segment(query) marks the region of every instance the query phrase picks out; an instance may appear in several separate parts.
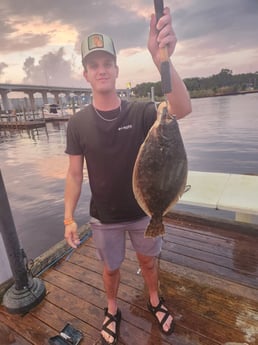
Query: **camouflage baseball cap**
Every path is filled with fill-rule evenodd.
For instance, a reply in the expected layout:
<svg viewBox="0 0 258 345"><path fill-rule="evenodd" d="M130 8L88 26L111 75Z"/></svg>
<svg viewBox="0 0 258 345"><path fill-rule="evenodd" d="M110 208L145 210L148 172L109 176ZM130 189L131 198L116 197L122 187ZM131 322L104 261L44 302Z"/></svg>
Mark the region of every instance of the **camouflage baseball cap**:
<svg viewBox="0 0 258 345"><path fill-rule="evenodd" d="M83 60L91 53L95 51L104 51L116 57L116 53L113 41L110 37L104 34L98 33L92 33L83 40L81 44L81 48L82 60Z"/></svg>

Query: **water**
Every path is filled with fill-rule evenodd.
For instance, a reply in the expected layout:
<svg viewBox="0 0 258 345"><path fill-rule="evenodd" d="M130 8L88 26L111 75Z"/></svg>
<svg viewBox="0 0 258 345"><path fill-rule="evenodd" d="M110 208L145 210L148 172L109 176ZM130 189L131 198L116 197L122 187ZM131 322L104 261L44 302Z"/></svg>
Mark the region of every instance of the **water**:
<svg viewBox="0 0 258 345"><path fill-rule="evenodd" d="M64 229L63 226L63 201L65 177L68 161L68 157L64 154L66 137L66 122L55 123L48 123L46 128L35 129L30 131L19 131L1 133L0 140L0 165L14 220L21 244L25 250L29 258L34 258L41 254L63 238ZM75 216L80 226L89 220L87 205L80 201ZM87 184L82 191L82 201L89 201L90 195ZM85 170L85 178L87 181L87 174Z"/></svg>
<svg viewBox="0 0 258 345"><path fill-rule="evenodd" d="M196 99L192 100L193 113L180 121L180 126L188 156L190 170L195 170L211 172L219 172L243 174L258 174L258 93L233 96L227 96L211 98Z"/></svg>
<svg viewBox="0 0 258 345"><path fill-rule="evenodd" d="M47 127L28 131L0 132L0 166L11 206L15 223L21 244L29 258L34 258L41 254L54 244L63 239L63 201L65 177L68 161L67 157L64 153L65 147L67 122L47 123ZM258 174L258 93L244 95L199 99L192 99L193 113L179 122L187 153L190 170L246 174ZM76 211L75 217L80 226L89 220L88 211L88 206L90 195L88 184L84 183L81 198ZM85 168L85 179L87 182L87 172Z"/></svg>

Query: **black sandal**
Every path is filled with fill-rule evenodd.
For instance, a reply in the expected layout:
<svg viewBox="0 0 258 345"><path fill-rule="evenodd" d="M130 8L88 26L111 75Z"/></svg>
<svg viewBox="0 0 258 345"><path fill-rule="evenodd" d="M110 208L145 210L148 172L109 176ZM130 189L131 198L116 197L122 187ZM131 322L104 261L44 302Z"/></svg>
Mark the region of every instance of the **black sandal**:
<svg viewBox="0 0 258 345"><path fill-rule="evenodd" d="M158 322L161 330L164 334L169 335L173 333L175 326L175 321L173 317L167 309L163 308L166 307L164 303L165 302L163 298L161 297L160 296L159 304L155 307L152 306L150 302L150 300L147 304L147 306L150 312L151 312ZM172 320L170 327L166 332L163 327L165 323L170 315L171 315L173 319ZM160 312L164 313L164 315L163 317L160 322L156 314L158 313L156 312Z"/></svg>
<svg viewBox="0 0 258 345"><path fill-rule="evenodd" d="M101 333L101 337L102 345L115 345L117 342L119 334L119 331L121 319L121 312L118 308L116 315L113 315L108 312L108 308L104 308L104 313L105 317L108 317L108 320L103 324L102 329L103 331L107 333L114 338L113 342L111 343L110 343L104 338L102 334ZM107 327L113 322L115 322L116 323L115 332L114 332Z"/></svg>

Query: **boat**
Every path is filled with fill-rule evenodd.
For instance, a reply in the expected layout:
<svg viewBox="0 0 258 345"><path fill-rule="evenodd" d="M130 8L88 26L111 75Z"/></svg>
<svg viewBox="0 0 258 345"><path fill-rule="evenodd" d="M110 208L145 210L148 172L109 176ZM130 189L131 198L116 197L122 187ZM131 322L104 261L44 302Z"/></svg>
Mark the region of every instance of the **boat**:
<svg viewBox="0 0 258 345"><path fill-rule="evenodd" d="M46 122L51 121L57 120L59 121L64 120L68 120L73 113L73 110L70 108L61 107L57 104L53 103L49 104L44 104L43 108L42 109L42 114Z"/></svg>

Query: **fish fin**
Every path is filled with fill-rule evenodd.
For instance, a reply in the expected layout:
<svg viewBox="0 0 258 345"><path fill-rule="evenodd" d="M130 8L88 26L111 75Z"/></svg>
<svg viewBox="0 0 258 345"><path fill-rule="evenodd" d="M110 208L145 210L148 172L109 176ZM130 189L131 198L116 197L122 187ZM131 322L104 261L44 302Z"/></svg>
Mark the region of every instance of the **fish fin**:
<svg viewBox="0 0 258 345"><path fill-rule="evenodd" d="M151 238L159 236L163 236L165 233L165 228L162 222L162 217L152 217L149 224L146 229L144 235L145 238Z"/></svg>

